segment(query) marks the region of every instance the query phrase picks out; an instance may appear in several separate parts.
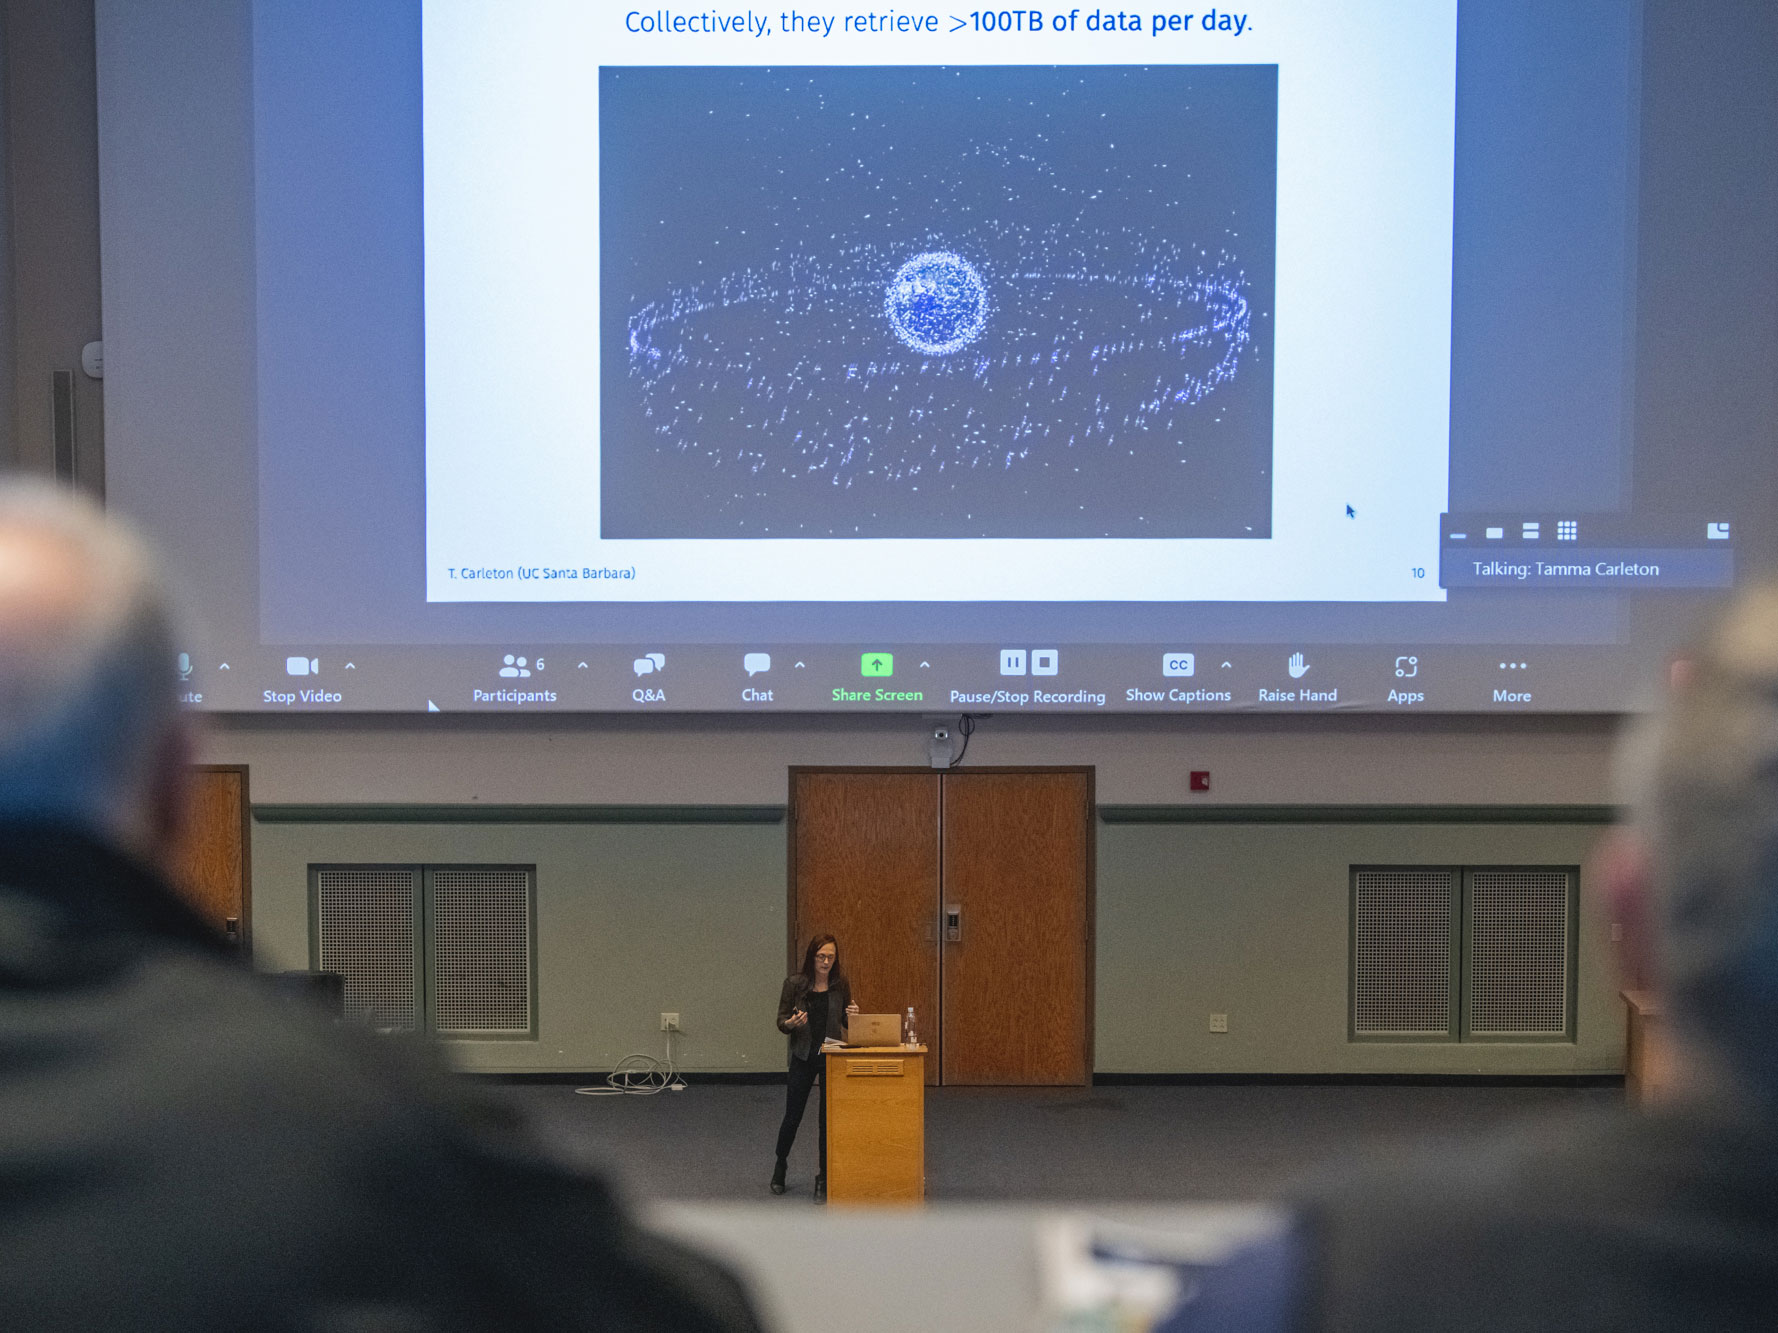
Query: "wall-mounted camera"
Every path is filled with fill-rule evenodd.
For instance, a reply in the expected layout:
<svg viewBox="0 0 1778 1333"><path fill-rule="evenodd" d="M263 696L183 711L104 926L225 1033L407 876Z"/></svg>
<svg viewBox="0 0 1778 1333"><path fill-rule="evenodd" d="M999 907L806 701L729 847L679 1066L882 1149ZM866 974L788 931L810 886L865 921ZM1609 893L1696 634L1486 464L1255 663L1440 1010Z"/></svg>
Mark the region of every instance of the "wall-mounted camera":
<svg viewBox="0 0 1778 1333"><path fill-rule="evenodd" d="M928 759L930 767L934 769L948 769L956 757L955 751L954 730L949 724L941 723L932 726L927 743Z"/></svg>

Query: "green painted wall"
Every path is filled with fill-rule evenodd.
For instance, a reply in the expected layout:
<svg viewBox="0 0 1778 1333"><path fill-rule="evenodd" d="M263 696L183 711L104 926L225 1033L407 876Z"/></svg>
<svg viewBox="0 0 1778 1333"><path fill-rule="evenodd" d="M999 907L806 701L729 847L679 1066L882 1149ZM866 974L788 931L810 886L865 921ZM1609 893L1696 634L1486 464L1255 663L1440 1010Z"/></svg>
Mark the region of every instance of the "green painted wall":
<svg viewBox="0 0 1778 1333"><path fill-rule="evenodd" d="M1109 1072L1590 1074L1621 1072L1624 1037L1608 922L1581 895L1575 1043L1385 1043L1348 1041L1350 866L1383 864L1581 864L1603 830L1599 825L1277 824L1187 824L1101 825L1098 841L1096 1069ZM1228 1034L1207 1031L1211 1012L1228 1014Z"/></svg>
<svg viewBox="0 0 1778 1333"><path fill-rule="evenodd" d="M607 1071L629 1053L665 1054L660 1012L680 1012L685 1032L674 1040L676 1060L683 1070L781 1070L785 1045L773 1022L784 967L785 835L784 824L486 823L433 824L281 823L256 820L253 830L253 926L256 961L265 968L309 965L308 866L316 862L513 863L536 864L539 1039L448 1043L449 1054L464 1068L481 1071Z"/></svg>
<svg viewBox="0 0 1778 1333"><path fill-rule="evenodd" d="M1346 1040L1349 866L1357 863L1580 864L1601 830L1597 824L1190 823L1100 824L1097 881L1096 1069L1108 1073L1602 1073L1621 1069L1622 1037L1607 924L1588 906L1581 920L1576 1043L1355 1044ZM467 1070L519 1072L605 1070L631 1052L662 1054L659 1012L678 1011L686 1032L674 1043L681 1068L713 1072L781 1069L784 1043L771 1022L784 964L786 827L750 810L751 823L364 823L316 811L322 822L254 822L252 927L261 966L305 966L308 958L308 866L313 862L533 863L537 866L539 1040L450 1043L451 1054ZM1207 1032L1212 1011L1230 1015L1227 1036Z"/></svg>

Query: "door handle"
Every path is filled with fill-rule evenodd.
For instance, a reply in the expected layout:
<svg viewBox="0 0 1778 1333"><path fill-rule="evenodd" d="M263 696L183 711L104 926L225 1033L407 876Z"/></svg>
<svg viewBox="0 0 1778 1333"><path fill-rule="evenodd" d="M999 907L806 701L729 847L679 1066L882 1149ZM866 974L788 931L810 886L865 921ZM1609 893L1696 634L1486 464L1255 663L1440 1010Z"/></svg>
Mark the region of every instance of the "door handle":
<svg viewBox="0 0 1778 1333"><path fill-rule="evenodd" d="M227 917L225 921L225 936L230 943L239 944L241 939L239 917Z"/></svg>
<svg viewBox="0 0 1778 1333"><path fill-rule="evenodd" d="M962 941L962 912L960 904L946 904L944 915L945 937L947 942L957 943Z"/></svg>

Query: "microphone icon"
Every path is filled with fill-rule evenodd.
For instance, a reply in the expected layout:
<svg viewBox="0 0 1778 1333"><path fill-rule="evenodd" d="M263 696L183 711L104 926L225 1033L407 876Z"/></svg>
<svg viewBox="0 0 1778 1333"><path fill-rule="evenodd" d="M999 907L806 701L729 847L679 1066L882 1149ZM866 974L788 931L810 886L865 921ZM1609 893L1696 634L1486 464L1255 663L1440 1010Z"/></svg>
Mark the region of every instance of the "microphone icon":
<svg viewBox="0 0 1778 1333"><path fill-rule="evenodd" d="M189 654L183 652L178 655L177 665L180 682L189 681L192 670L192 664Z"/></svg>

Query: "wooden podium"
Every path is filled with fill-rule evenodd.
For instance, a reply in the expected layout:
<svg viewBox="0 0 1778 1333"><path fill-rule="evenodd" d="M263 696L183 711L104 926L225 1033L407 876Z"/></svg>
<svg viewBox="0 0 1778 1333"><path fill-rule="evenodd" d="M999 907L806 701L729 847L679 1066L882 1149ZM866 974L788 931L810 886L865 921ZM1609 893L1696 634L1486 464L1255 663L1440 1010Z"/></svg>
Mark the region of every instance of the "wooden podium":
<svg viewBox="0 0 1778 1333"><path fill-rule="evenodd" d="M825 1092L827 1116L827 1198L833 1203L916 1204L924 1200L924 1103L926 1046L826 1047Z"/></svg>
<svg viewBox="0 0 1778 1333"><path fill-rule="evenodd" d="M1661 1003L1651 991L1626 990L1619 993L1626 1004L1626 1041L1625 1082L1628 1100L1634 1105L1648 1105L1665 1099L1672 1089L1673 1073L1666 1040Z"/></svg>

